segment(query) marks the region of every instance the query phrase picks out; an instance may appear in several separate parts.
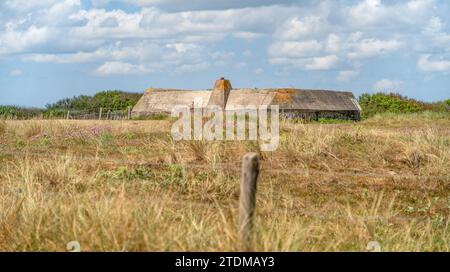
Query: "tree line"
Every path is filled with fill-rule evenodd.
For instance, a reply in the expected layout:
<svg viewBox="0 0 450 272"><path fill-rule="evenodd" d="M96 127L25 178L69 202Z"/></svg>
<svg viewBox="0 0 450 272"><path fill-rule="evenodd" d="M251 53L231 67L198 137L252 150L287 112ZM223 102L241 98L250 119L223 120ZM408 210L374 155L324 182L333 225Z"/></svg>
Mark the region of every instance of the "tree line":
<svg viewBox="0 0 450 272"><path fill-rule="evenodd" d="M99 111L100 108L106 110L115 112L120 111L127 111L129 107L133 107L141 97L142 93L133 93L116 90L108 90L99 92L92 96L84 95L61 99L54 103L46 105L44 109L38 108L30 108L15 106L0 106L0 116L7 118L29 118L42 116L45 117L60 117L65 115L67 111L76 112L94 113Z"/></svg>
<svg viewBox="0 0 450 272"><path fill-rule="evenodd" d="M383 93L379 92L373 94L365 93L360 96L358 100L361 107L362 111L363 118L367 118L372 116L376 114L388 112L389 113L414 113L427 111L440 112L450 112L450 99L443 101L436 102L430 103L425 102L403 96L397 93Z"/></svg>

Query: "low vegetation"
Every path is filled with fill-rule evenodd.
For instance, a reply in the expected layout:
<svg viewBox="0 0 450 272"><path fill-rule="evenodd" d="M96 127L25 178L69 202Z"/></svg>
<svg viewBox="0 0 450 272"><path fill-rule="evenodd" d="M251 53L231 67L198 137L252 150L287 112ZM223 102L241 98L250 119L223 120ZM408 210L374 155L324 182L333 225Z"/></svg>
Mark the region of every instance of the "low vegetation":
<svg viewBox="0 0 450 272"><path fill-rule="evenodd" d="M0 105L0 119L14 118L21 119L28 119L38 117L43 113L42 109L34 108L29 108L14 106L4 106Z"/></svg>
<svg viewBox="0 0 450 272"><path fill-rule="evenodd" d="M129 107L133 108L142 95L139 93L131 93L115 90L113 91L103 91L98 93L93 96L82 95L71 98L62 99L52 104L48 104L45 109L33 108L27 108L15 106L0 106L0 118L7 119L20 119L45 118L61 118L66 117L68 111L76 115L91 113L98 113L101 107L103 109L105 114L107 111L118 112L122 111L126 113Z"/></svg>
<svg viewBox="0 0 450 272"><path fill-rule="evenodd" d="M82 251L240 251L237 232L240 162L242 156L249 151L260 152L257 142L174 142L170 135L171 120L112 121L34 120L0 122L0 251L23 251L34 250L65 251L68 241L79 241ZM282 122L280 146L277 151L261 153L262 161L258 190L253 251L364 251L369 241L379 241L382 251L450 251L450 113L427 112L406 114L381 113L360 122L334 124Z"/></svg>
<svg viewBox="0 0 450 272"><path fill-rule="evenodd" d="M120 91L115 90L113 91L104 91L97 93L93 96L89 96L83 95L71 98L68 98L60 100L55 103L47 105L46 108L51 111L52 110L77 110L92 111L96 111L100 108L111 109L109 110L115 111L127 109L129 107L133 107L141 97L143 95L140 93L131 93Z"/></svg>
<svg viewBox="0 0 450 272"><path fill-rule="evenodd" d="M422 102L414 99L408 98L399 94L393 93L385 94L387 93L381 93L369 94L365 93L359 97L359 102L362 109L364 119L381 113L414 113L427 111L442 112L446 112L450 111L450 100L440 102L430 103Z"/></svg>

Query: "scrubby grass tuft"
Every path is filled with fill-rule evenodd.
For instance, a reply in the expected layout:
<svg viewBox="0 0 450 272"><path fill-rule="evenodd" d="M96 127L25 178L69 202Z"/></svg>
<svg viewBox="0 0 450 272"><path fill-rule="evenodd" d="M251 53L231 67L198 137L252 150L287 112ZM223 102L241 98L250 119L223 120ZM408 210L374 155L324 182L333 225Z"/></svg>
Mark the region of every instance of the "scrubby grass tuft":
<svg viewBox="0 0 450 272"><path fill-rule="evenodd" d="M0 135L1 137L4 133L5 135L6 129L6 122L4 120L0 120Z"/></svg>

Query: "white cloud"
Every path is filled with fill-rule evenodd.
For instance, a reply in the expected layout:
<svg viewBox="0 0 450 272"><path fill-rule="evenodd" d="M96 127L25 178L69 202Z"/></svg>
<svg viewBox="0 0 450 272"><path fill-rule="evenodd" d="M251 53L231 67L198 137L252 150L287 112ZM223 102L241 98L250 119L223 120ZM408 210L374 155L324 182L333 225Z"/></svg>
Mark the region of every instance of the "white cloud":
<svg viewBox="0 0 450 272"><path fill-rule="evenodd" d="M211 62L216 66L222 67L225 66L229 65L234 62L233 61L235 56L234 52L224 52L216 51L218 52L214 52L210 53L208 58L210 62Z"/></svg>
<svg viewBox="0 0 450 272"><path fill-rule="evenodd" d="M411 0L407 2L407 10L412 11L418 12L422 12L434 4L434 0Z"/></svg>
<svg viewBox="0 0 450 272"><path fill-rule="evenodd" d="M44 62L55 63L80 63L91 62L102 59L106 58L107 56L105 52L99 51L93 52L80 52L72 54L34 54L28 55L23 57L23 60L28 61L39 62L46 63Z"/></svg>
<svg viewBox="0 0 450 272"><path fill-rule="evenodd" d="M310 70L327 70L335 67L339 60L337 56L335 55L328 55L330 56L319 57L313 58L311 62L305 65L305 69Z"/></svg>
<svg viewBox="0 0 450 272"><path fill-rule="evenodd" d="M249 49L245 50L242 54L244 55L242 56L249 57L253 56L253 52L250 50Z"/></svg>
<svg viewBox="0 0 450 272"><path fill-rule="evenodd" d="M184 73L190 73L207 69L209 66L209 64L205 62L198 62L200 63L185 64L178 66L175 70L175 72L183 74Z"/></svg>
<svg viewBox="0 0 450 272"><path fill-rule="evenodd" d="M434 72L446 72L450 71L450 60L446 60L442 59L438 60L430 60L430 55L422 55L419 59L417 65L418 68L423 71Z"/></svg>
<svg viewBox="0 0 450 272"><path fill-rule="evenodd" d="M326 44L326 50L329 52L336 53L342 50L343 47L341 39L339 36L333 33L332 33L328 36Z"/></svg>
<svg viewBox="0 0 450 272"><path fill-rule="evenodd" d="M317 16L308 16L302 19L296 17L292 17L294 18L289 19L275 32L275 36L280 39L287 40L295 40L306 36L315 32L320 28L321 24L321 17Z"/></svg>
<svg viewBox="0 0 450 272"><path fill-rule="evenodd" d="M349 81L357 73L348 69L356 69L356 64L367 65L367 59L398 52L402 49L411 54L433 54L437 59L420 58L417 65L420 70L435 71L446 70L446 60L437 58L450 50L450 37L447 18L440 11L432 8L439 2L432 0L415 0L390 2L378 0L342 1L323 1L318 5L300 4L293 0L264 0L260 1L246 0L220 0L216 1L198 0L189 1L175 0L128 0L124 2L137 5L128 11L115 6L104 7L116 0L92 0L92 6L81 0L45 0L41 1L8 0L0 6L7 8L12 16L0 16L0 57L20 58L25 61L61 63L94 63L100 66L107 63L114 68L113 63L123 63L136 66L128 70L139 71L140 66L152 71L155 65L166 71L191 71L208 67L237 66L237 56L254 57L273 65L282 65L286 69L326 70L337 69L341 71L335 78L339 81ZM223 44L236 55L231 58L214 58L216 48L222 48ZM253 51L241 52L236 45L235 38L249 41L244 45Z"/></svg>
<svg viewBox="0 0 450 272"><path fill-rule="evenodd" d="M189 11L174 13L165 13L153 8L147 8L142 10L142 19L139 24L142 29L150 34L156 30L160 34L164 34L173 36L185 33L213 33L232 34L236 37L247 39L252 39L263 33L270 33L270 30L283 20L274 14L281 16L291 14L295 9L290 9L287 7L276 6L272 7L260 7L239 9L223 10Z"/></svg>
<svg viewBox="0 0 450 272"><path fill-rule="evenodd" d="M58 1L59 0L7 0L6 2L5 0L5 5L7 8L21 12L28 11L32 9L46 7L50 6Z"/></svg>
<svg viewBox="0 0 450 272"><path fill-rule="evenodd" d="M195 49L197 46L195 44L179 43L174 43L170 44L166 44L167 48L173 48L175 49L177 53L186 53L187 51Z"/></svg>
<svg viewBox="0 0 450 272"><path fill-rule="evenodd" d="M256 72L254 73L258 75L263 73L265 71L261 68L257 68L257 70L256 68L254 72Z"/></svg>
<svg viewBox="0 0 450 272"><path fill-rule="evenodd" d="M322 3L308 11L303 10L301 14L289 17L278 27L274 34L274 39L268 48L269 62L274 65L288 65L295 68L303 68L327 67L338 68L340 64L352 67L367 64L366 60L397 53L402 49L411 50L407 52L415 52L427 50L426 41L420 33L421 26L426 23L432 13L432 8L436 4L434 0L415 0L391 2L376 0L362 0L353 4L349 1L344 3L331 1ZM340 60L334 62L332 66L318 64L320 60L332 60L330 56L334 56ZM350 73L344 73L337 77L344 80Z"/></svg>
<svg viewBox="0 0 450 272"><path fill-rule="evenodd" d="M390 1L372 0L364 0L349 8L348 15L348 20L349 24L367 26L373 26L380 27L384 25L395 23L417 24L419 22L425 17L435 4L435 0L413 0L394 3Z"/></svg>
<svg viewBox="0 0 450 272"><path fill-rule="evenodd" d="M383 79L374 84L373 87L374 90L379 91L387 92L388 91L395 92L399 91L399 90L403 84L403 82L399 80Z"/></svg>
<svg viewBox="0 0 450 272"><path fill-rule="evenodd" d="M271 56L296 57L303 57L312 56L320 52L323 46L316 40L312 40L310 41L296 41L278 42L273 44L269 49L269 53Z"/></svg>
<svg viewBox="0 0 450 272"><path fill-rule="evenodd" d="M295 4L299 0L231 0L192 0L188 1L184 0L124 0L125 2L133 4L142 7L156 6L161 7L170 11L175 10L225 10L229 9L249 7L260 6L276 5L285 4ZM112 0L102 0L105 1L114 1Z"/></svg>
<svg viewBox="0 0 450 272"><path fill-rule="evenodd" d="M359 24L367 24L376 22L380 20L385 17L387 12L386 8L382 5L380 0L365 0L360 2L356 5L350 8L349 12L350 20L355 22Z"/></svg>
<svg viewBox="0 0 450 272"><path fill-rule="evenodd" d="M237 69L241 69L247 66L248 64L246 62L240 61L241 62L237 62L235 65L235 66Z"/></svg>
<svg viewBox="0 0 450 272"><path fill-rule="evenodd" d="M128 63L122 62L106 62L95 70L95 74L100 76L115 75L135 75L148 73L151 71L150 70L142 65L136 65Z"/></svg>
<svg viewBox="0 0 450 272"><path fill-rule="evenodd" d="M38 45L45 44L47 41L48 43L51 33L47 26L40 27L34 26L36 25L32 25L25 30L16 30L13 26L7 27L6 31L0 33L0 55L6 55L20 52L27 51Z"/></svg>
<svg viewBox="0 0 450 272"><path fill-rule="evenodd" d="M427 24L424 28L424 32L426 33L435 34L441 32L444 26L443 22L442 21L439 17L434 17L430 19Z"/></svg>
<svg viewBox="0 0 450 272"><path fill-rule="evenodd" d="M15 70L11 70L9 74L9 75L14 77L19 76L23 74L23 71L19 69L13 69Z"/></svg>
<svg viewBox="0 0 450 272"><path fill-rule="evenodd" d="M81 1L79 0L63 0L65 1L60 1L55 4L48 9L46 13L47 18L51 21L51 20L56 21L62 21L67 19L67 16L74 12L78 11L78 10L81 6Z"/></svg>
<svg viewBox="0 0 450 272"><path fill-rule="evenodd" d="M364 39L349 45L350 47L350 52L346 55L351 59L355 59L368 58L383 55L400 49L403 45L402 43L396 40L380 40L372 38L370 39Z"/></svg>
<svg viewBox="0 0 450 272"><path fill-rule="evenodd" d="M238 31L238 32L231 33L234 37L242 39L247 41L250 42L258 38L263 36L263 35L259 33L255 33L246 31L242 32Z"/></svg>
<svg viewBox="0 0 450 272"><path fill-rule="evenodd" d="M349 70L344 70L339 72L336 79L340 82L347 82L355 78L359 75L359 71Z"/></svg>
<svg viewBox="0 0 450 272"><path fill-rule="evenodd" d="M92 5L95 7L101 7L106 5L113 0L91 0Z"/></svg>
<svg viewBox="0 0 450 272"><path fill-rule="evenodd" d="M94 51L86 52L82 51L74 53L62 54L32 54L24 56L23 60L28 61L58 63L83 63L101 61L131 61L146 61L155 59L159 59L164 56L164 57L168 58L174 54L180 53L178 50L182 50L182 46L178 44L178 49L176 49L174 45L170 44L166 46L166 49L156 44L145 42L138 42L140 43L127 45L125 46L120 43L116 43L115 45L102 47ZM182 53L187 53L184 50Z"/></svg>
<svg viewBox="0 0 450 272"><path fill-rule="evenodd" d="M445 31L446 25L442 20L441 18L437 17L432 17L428 22L426 26L423 29L423 33L432 40L435 44L435 45L440 46L446 49L450 50L450 34L446 32Z"/></svg>

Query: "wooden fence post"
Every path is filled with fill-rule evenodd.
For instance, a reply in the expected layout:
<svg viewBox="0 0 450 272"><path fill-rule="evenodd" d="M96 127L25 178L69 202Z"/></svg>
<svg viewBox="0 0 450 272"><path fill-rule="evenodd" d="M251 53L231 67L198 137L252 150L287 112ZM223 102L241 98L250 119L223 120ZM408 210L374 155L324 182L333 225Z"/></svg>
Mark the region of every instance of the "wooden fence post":
<svg viewBox="0 0 450 272"><path fill-rule="evenodd" d="M70 119L70 110L68 110L67 113L66 119Z"/></svg>
<svg viewBox="0 0 450 272"><path fill-rule="evenodd" d="M99 120L101 120L102 116L102 108L100 108L99 113Z"/></svg>
<svg viewBox="0 0 450 272"><path fill-rule="evenodd" d="M251 246L251 240L253 224L253 219L255 207L256 197L257 180L259 175L259 155L256 153L248 153L243 157L242 166L242 172L240 188L239 222L239 238L245 248L245 250L249 250Z"/></svg>
<svg viewBox="0 0 450 272"><path fill-rule="evenodd" d="M131 118L131 108L129 105L128 110L128 120L132 119Z"/></svg>

